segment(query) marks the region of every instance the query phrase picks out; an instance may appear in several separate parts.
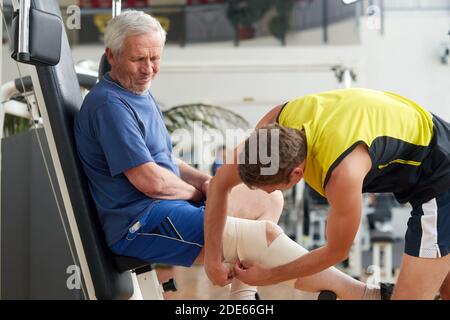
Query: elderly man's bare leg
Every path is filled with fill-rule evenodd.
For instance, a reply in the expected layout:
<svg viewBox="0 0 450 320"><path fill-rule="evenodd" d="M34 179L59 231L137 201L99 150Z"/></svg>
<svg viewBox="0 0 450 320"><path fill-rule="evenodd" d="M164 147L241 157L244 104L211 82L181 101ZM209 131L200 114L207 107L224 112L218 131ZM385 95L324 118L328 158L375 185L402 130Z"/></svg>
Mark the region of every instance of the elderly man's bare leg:
<svg viewBox="0 0 450 320"><path fill-rule="evenodd" d="M277 191L269 194L261 190L251 190L245 184L241 184L233 188L229 196L228 211L228 215L230 216L253 220L267 220L277 224L283 209L284 201L281 191ZM230 299L235 300L254 300L257 292L257 288L246 284L237 279L234 279L230 288Z"/></svg>
<svg viewBox="0 0 450 320"><path fill-rule="evenodd" d="M276 191L270 194L268 194L264 191L258 189L254 190L249 189L245 184L238 184L230 193L228 203L228 215L231 216L245 219L256 220L267 220L277 224L283 210L284 202L282 191Z"/></svg>

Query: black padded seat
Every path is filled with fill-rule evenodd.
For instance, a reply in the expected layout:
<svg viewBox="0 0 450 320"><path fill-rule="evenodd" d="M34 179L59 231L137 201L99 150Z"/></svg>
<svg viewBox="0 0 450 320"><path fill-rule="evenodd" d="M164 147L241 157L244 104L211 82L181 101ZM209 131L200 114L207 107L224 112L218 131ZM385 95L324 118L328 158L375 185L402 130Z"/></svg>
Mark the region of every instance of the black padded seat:
<svg viewBox="0 0 450 320"><path fill-rule="evenodd" d="M125 256L114 255L114 261L117 268L119 272L132 271L136 272L137 273L146 272L152 270L151 265L147 262L140 260L136 258Z"/></svg>
<svg viewBox="0 0 450 320"><path fill-rule="evenodd" d="M391 243L395 241L395 238L392 232L390 231L380 231L376 230L371 232L370 234L371 242L389 242Z"/></svg>

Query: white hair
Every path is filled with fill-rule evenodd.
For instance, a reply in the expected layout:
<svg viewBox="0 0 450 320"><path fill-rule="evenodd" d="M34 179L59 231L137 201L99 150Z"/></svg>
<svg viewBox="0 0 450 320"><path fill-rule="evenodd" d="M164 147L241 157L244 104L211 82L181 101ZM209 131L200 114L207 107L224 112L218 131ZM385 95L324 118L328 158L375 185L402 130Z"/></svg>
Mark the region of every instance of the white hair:
<svg viewBox="0 0 450 320"><path fill-rule="evenodd" d="M111 49L113 54L119 54L121 53L124 40L129 36L139 35L151 32L156 32L160 34L161 38L161 45L164 46L166 38L166 32L162 27L158 20L153 17L152 16L141 11L128 10L110 20L106 28L104 38L105 46Z"/></svg>

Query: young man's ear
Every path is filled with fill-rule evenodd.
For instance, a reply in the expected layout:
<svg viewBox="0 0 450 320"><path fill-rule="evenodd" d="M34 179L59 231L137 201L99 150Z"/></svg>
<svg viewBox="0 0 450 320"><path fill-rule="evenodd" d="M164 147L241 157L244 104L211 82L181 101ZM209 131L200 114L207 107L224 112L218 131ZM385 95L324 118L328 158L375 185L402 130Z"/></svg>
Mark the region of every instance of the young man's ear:
<svg viewBox="0 0 450 320"><path fill-rule="evenodd" d="M298 178L296 179L301 178L303 177L303 168L302 166L298 166L294 168L291 173L291 177Z"/></svg>

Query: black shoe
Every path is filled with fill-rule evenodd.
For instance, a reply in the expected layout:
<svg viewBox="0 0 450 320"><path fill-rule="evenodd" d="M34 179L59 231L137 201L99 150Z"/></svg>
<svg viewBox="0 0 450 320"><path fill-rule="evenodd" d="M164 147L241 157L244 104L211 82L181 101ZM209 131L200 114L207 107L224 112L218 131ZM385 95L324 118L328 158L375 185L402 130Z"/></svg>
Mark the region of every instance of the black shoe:
<svg viewBox="0 0 450 320"><path fill-rule="evenodd" d="M255 295L255 300L261 300L258 292L256 292Z"/></svg>
<svg viewBox="0 0 450 320"><path fill-rule="evenodd" d="M337 300L337 296L333 291L325 290L323 291L321 291L318 297L318 300Z"/></svg>
<svg viewBox="0 0 450 320"><path fill-rule="evenodd" d="M395 285L392 283L384 283L380 282L380 290L381 300L390 300L394 290Z"/></svg>

